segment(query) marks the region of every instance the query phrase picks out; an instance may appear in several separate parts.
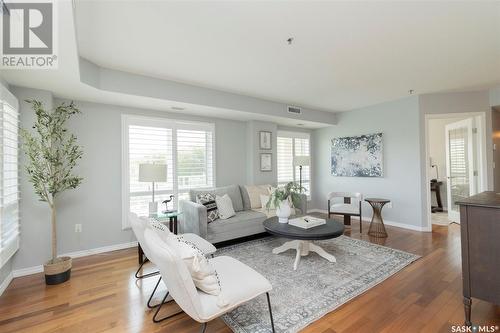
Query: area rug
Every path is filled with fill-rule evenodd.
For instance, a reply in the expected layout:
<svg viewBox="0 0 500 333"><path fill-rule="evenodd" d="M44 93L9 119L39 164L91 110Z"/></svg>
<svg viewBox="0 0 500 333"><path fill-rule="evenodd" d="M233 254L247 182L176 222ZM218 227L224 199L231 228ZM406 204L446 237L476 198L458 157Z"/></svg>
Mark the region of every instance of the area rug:
<svg viewBox="0 0 500 333"><path fill-rule="evenodd" d="M284 243L286 239L269 237L219 249L217 255L226 255L236 258L262 274L271 282L273 289L270 293L276 332L290 333L298 331L350 300L378 284L419 258L420 256L344 236L335 239L315 242L337 258L337 263L331 263L314 253L302 258L296 271L292 270L296 252L292 250L276 255L271 253L272 249ZM235 333L258 333L271 332L266 296L261 296L235 309L221 318Z"/></svg>

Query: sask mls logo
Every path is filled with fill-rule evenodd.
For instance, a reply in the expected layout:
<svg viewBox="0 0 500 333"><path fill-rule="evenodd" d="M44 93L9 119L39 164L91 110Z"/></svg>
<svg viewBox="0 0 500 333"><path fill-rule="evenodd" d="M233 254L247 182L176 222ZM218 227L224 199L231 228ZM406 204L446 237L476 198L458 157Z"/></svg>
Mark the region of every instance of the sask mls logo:
<svg viewBox="0 0 500 333"><path fill-rule="evenodd" d="M29 2L22 2L14 0L6 1L0 0L2 13L2 58L1 67L15 69L51 69L57 67L57 58L55 50L55 32L54 3L50 0L32 0Z"/></svg>

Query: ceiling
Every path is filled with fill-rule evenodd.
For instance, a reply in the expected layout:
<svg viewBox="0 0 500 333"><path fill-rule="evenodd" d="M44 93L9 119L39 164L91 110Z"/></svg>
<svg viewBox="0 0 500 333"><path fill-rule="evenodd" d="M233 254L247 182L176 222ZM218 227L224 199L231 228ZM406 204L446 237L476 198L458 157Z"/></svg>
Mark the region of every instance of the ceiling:
<svg viewBox="0 0 500 333"><path fill-rule="evenodd" d="M487 87L500 83L500 2L232 2L108 1L75 1L75 13L77 42L79 55L103 67L202 86L327 111L345 111L407 96L411 88L418 94L425 93ZM290 37L295 38L290 46L286 41Z"/></svg>

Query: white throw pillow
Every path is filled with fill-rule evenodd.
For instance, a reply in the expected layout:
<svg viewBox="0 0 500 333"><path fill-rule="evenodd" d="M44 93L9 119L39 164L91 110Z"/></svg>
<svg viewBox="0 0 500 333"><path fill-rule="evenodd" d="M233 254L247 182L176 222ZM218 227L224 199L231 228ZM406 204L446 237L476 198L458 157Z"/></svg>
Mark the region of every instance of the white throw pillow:
<svg viewBox="0 0 500 333"><path fill-rule="evenodd" d="M212 295L219 295L221 291L220 282L216 271L204 254L195 244L186 240L181 236L175 236L173 237L168 237L166 241L167 244L176 251L177 255L182 259L189 271L196 287L205 292Z"/></svg>
<svg viewBox="0 0 500 333"><path fill-rule="evenodd" d="M215 199L218 210L220 220L221 219L227 219L233 216L236 214L234 209L233 206L231 199L228 194L226 194L222 196L223 197L217 195Z"/></svg>

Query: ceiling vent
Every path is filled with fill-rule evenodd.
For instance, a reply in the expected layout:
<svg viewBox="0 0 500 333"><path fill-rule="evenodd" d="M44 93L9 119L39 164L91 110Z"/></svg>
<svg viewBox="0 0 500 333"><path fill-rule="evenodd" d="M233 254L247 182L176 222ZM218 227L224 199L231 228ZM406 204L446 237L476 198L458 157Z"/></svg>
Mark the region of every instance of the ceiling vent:
<svg viewBox="0 0 500 333"><path fill-rule="evenodd" d="M288 106L287 109L288 109L288 113L299 114L303 113L302 112L301 108L300 107L292 106Z"/></svg>

